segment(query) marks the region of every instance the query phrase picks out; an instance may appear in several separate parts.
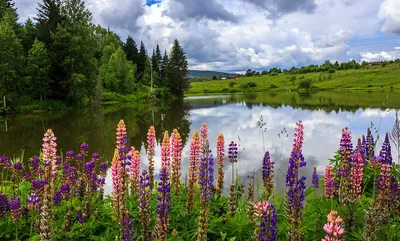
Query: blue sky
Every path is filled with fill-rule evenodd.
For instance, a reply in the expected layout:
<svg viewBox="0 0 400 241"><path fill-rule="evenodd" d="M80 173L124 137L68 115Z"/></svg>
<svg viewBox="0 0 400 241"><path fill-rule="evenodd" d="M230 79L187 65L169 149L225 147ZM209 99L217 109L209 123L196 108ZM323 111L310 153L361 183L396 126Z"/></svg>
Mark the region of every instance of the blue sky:
<svg viewBox="0 0 400 241"><path fill-rule="evenodd" d="M191 69L241 72L250 68L260 70L274 67L287 68L311 64L319 64L326 60L343 62L353 59L360 61L390 60L396 55L400 57L400 50L395 50L395 47L400 47L400 0L232 0L85 0L86 7L93 13L93 22L112 29L124 39L130 34L137 42L143 41L150 52L158 44L168 51L175 39L179 40L186 52ZM21 22L36 15L37 0L16 0Z"/></svg>

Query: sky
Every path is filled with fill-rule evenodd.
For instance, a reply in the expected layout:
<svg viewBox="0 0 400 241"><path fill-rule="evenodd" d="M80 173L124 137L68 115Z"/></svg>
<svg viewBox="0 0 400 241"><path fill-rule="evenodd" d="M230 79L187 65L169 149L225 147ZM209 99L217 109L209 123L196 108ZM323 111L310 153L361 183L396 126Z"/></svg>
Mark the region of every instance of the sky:
<svg viewBox="0 0 400 241"><path fill-rule="evenodd" d="M242 72L250 68L258 70L270 69L274 67L287 68L313 64L319 64L326 60L344 62L354 59L358 61L369 61L390 60L400 56L400 0L85 0L86 6L93 14L93 22L109 28L120 35L124 41L130 34L137 42L144 41L149 53L159 43L161 50L170 49L174 40L178 39L185 51L189 61L189 68L199 70L213 70L231 72ZM21 22L36 15L37 0L15 0Z"/></svg>

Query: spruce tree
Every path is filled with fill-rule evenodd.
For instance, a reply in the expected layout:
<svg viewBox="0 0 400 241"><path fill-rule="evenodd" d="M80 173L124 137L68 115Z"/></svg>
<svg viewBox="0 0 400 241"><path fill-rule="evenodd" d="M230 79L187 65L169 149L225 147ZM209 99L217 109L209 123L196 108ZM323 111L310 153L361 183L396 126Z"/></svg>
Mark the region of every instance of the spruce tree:
<svg viewBox="0 0 400 241"><path fill-rule="evenodd" d="M23 27L23 35L22 42L21 42L24 48L26 55L30 49L31 49L36 37L37 31L36 26L35 26L30 18L29 17Z"/></svg>
<svg viewBox="0 0 400 241"><path fill-rule="evenodd" d="M15 22L18 20L18 15L15 7L15 3L11 0L0 0L0 21L3 20L6 15L12 15L12 21Z"/></svg>
<svg viewBox="0 0 400 241"><path fill-rule="evenodd" d="M166 86L167 78L167 73L169 61L169 58L167 53L165 49L165 51L164 56L161 62L160 67L160 86L162 87Z"/></svg>
<svg viewBox="0 0 400 241"><path fill-rule="evenodd" d="M136 44L132 37L130 36L128 36L128 37L125 44L124 44L123 48L124 52L125 50L126 58L134 64L136 64L138 63L139 55L138 49Z"/></svg>
<svg viewBox="0 0 400 241"><path fill-rule="evenodd" d="M169 62L167 74L168 79L167 82L167 87L170 89L171 93L177 96L183 96L185 91L190 87L189 83L188 74L188 63L185 54L177 39L175 40L173 46L171 50L171 56Z"/></svg>
<svg viewBox="0 0 400 241"><path fill-rule="evenodd" d="M137 64L138 79L140 79L141 80L145 70L145 65L148 57L146 51L146 49L143 42L141 40L141 44L139 54L139 58Z"/></svg>
<svg viewBox="0 0 400 241"><path fill-rule="evenodd" d="M47 48L51 50L54 41L51 36L51 35L56 33L58 24L60 24L62 20L61 11L61 4L60 0L43 0L43 3L38 3L39 7L37 8L38 14L34 19L37 23L37 34L38 40L45 44Z"/></svg>

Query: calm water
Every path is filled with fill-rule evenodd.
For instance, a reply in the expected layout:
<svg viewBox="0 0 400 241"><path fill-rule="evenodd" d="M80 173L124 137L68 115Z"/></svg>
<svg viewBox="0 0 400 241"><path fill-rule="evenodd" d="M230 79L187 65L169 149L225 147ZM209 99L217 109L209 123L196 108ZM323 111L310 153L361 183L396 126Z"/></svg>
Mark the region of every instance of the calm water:
<svg viewBox="0 0 400 241"><path fill-rule="evenodd" d="M78 151L80 142L88 142L90 152L98 152L105 160L110 161L115 145L115 129L120 118L125 120L131 145L141 149L142 159L141 168L147 168L145 148L147 128L151 125L155 125L158 143L161 143L162 131L167 130L171 132L175 127L179 130L185 144L183 154L183 171L187 170L188 165L189 147L188 142L194 131L199 129L202 123L207 123L209 127L209 137L212 150L215 151L215 139L220 132L225 135L226 146L232 140L240 143L240 160L238 164L239 173L242 178L260 170L264 150L269 151L278 168L285 172L291 148L293 131L296 121L303 120L305 128L305 136L303 152L307 163L304 174L311 179L312 167L316 164L318 172L322 175L325 166L338 148L342 128L349 127L352 132L354 141L367 131L372 122L381 136L387 131L391 131L396 110L400 109L400 97L398 93L323 92L315 94L283 93L262 93L193 97L168 102L148 104L136 104L117 106L107 106L99 111L85 110L14 116L1 120L0 135L0 152L10 156L19 155L24 148L25 160L34 155L38 155L43 134L50 127L56 135L59 149L64 152L68 150ZM267 129L263 136L262 130L256 125L262 114ZM276 177L279 189L283 189L284 175L277 171ZM160 167L160 153L158 147L156 155L156 170ZM286 127L288 136L277 136ZM226 173L231 173L231 166L226 164ZM226 175L225 184L231 181L230 175ZM110 191L110 186L106 186L106 191ZM111 181L108 175L107 182Z"/></svg>

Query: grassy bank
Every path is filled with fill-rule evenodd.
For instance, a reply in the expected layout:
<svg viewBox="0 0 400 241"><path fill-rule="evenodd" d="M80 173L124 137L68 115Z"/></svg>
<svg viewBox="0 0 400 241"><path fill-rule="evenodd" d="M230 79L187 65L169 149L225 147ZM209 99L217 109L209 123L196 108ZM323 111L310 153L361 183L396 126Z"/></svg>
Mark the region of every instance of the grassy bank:
<svg viewBox="0 0 400 241"><path fill-rule="evenodd" d="M332 73L324 72L301 74L286 74L282 73L277 75L265 75L246 77L242 77L231 80L216 80L204 82L192 82L190 90L186 92L186 95L200 95L206 93L253 92L257 92L269 90L279 91L298 90L300 82L310 81L313 89L328 90L355 90L378 91L385 91L400 90L400 64L389 64L384 67L380 66L369 66L361 69L341 70Z"/></svg>

